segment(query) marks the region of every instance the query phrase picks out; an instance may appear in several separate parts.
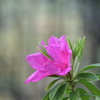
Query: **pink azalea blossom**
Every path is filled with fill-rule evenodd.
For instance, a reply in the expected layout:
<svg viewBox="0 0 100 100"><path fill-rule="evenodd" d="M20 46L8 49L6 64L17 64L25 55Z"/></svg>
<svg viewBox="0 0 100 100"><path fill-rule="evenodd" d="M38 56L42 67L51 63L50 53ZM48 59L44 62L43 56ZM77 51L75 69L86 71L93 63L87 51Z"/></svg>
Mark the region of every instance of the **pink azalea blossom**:
<svg viewBox="0 0 100 100"><path fill-rule="evenodd" d="M60 39L57 38L53 36L51 36L48 42L48 46L46 46L44 42L41 42L41 44L45 47L48 54L51 58L51 59L45 56L42 53L38 52L40 53L31 54L26 57L26 59L30 65L33 69L36 69L36 73L35 71L31 76L29 76L25 82L26 84L30 82L35 82L40 80L48 76L53 75L58 75L63 76L67 74L72 68L71 67L70 58L71 60L72 51L69 47L67 42L66 40L66 36L64 35L60 37Z"/></svg>

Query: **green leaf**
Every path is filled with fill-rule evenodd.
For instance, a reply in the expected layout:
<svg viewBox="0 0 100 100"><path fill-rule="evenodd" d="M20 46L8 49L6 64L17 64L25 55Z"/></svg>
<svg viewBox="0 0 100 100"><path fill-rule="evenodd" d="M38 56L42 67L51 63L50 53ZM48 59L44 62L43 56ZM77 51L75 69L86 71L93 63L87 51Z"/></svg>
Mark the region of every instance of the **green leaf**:
<svg viewBox="0 0 100 100"><path fill-rule="evenodd" d="M76 53L76 55L79 55L79 57L84 46L82 44L78 49Z"/></svg>
<svg viewBox="0 0 100 100"><path fill-rule="evenodd" d="M75 59L75 54L76 48L76 44L74 42L73 49L73 56Z"/></svg>
<svg viewBox="0 0 100 100"><path fill-rule="evenodd" d="M88 73L83 73L77 74L79 75L75 78L78 79L89 81L98 81L99 80L98 76L92 73L86 72Z"/></svg>
<svg viewBox="0 0 100 100"><path fill-rule="evenodd" d="M87 94L84 94L82 95L89 96L94 98L98 95Z"/></svg>
<svg viewBox="0 0 100 100"><path fill-rule="evenodd" d="M38 42L43 51L47 53L47 52L44 46L39 42Z"/></svg>
<svg viewBox="0 0 100 100"><path fill-rule="evenodd" d="M80 95L79 90L77 90L75 91L70 93L70 100L79 100Z"/></svg>
<svg viewBox="0 0 100 100"><path fill-rule="evenodd" d="M53 81L46 87L46 91L50 89L59 79L57 79Z"/></svg>
<svg viewBox="0 0 100 100"><path fill-rule="evenodd" d="M42 54L50 59L52 59L47 52L44 46L40 43L39 44L41 48L38 47L38 49Z"/></svg>
<svg viewBox="0 0 100 100"><path fill-rule="evenodd" d="M65 100L66 100L70 97L66 97L64 98L62 99Z"/></svg>
<svg viewBox="0 0 100 100"><path fill-rule="evenodd" d="M100 73L95 74L99 77L99 81L100 79Z"/></svg>
<svg viewBox="0 0 100 100"><path fill-rule="evenodd" d="M95 95L100 96L100 89L97 88L99 87L97 87L93 84L89 82L81 81L79 82L81 83L85 86Z"/></svg>
<svg viewBox="0 0 100 100"><path fill-rule="evenodd" d="M54 89L51 90L49 94L50 100L52 100L55 95L57 91L62 85L63 82L59 83L52 88Z"/></svg>
<svg viewBox="0 0 100 100"><path fill-rule="evenodd" d="M81 70L80 70L79 74L80 73L87 70L98 67L100 67L100 63L96 63L98 64L92 64L85 67Z"/></svg>
<svg viewBox="0 0 100 100"><path fill-rule="evenodd" d="M67 90L66 88L66 93L68 96L71 92L72 88L70 84L69 84Z"/></svg>
<svg viewBox="0 0 100 100"><path fill-rule="evenodd" d="M39 47L38 49L42 54L50 59L53 59L47 54L49 53L47 53L41 49Z"/></svg>
<svg viewBox="0 0 100 100"><path fill-rule="evenodd" d="M82 56L83 49L85 41L85 37L81 38L78 38L77 41L76 46L74 46L74 51L73 49L74 55L74 59L77 55L79 60L80 60Z"/></svg>
<svg viewBox="0 0 100 100"><path fill-rule="evenodd" d="M81 100L90 100L89 96L88 95L84 95L82 94L87 93L84 89L80 88L76 89L79 90L80 94L80 96Z"/></svg>
<svg viewBox="0 0 100 100"><path fill-rule="evenodd" d="M41 99L44 100L49 100L49 95L50 91L46 93L46 95Z"/></svg>
<svg viewBox="0 0 100 100"><path fill-rule="evenodd" d="M67 40L69 45L72 50L73 50L71 42L69 38L67 36Z"/></svg>
<svg viewBox="0 0 100 100"><path fill-rule="evenodd" d="M100 97L98 96L96 96L95 100L100 100Z"/></svg>
<svg viewBox="0 0 100 100"><path fill-rule="evenodd" d="M62 100L65 92L66 92L67 87L68 89L68 84L63 84L57 91L54 97L54 100Z"/></svg>

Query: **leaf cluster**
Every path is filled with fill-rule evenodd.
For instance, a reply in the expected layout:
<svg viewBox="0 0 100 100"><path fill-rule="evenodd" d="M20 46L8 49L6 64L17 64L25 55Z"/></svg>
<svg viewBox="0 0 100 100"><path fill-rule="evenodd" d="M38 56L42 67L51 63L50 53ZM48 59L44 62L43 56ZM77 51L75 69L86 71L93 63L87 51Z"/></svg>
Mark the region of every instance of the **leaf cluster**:
<svg viewBox="0 0 100 100"><path fill-rule="evenodd" d="M73 47L72 45L69 38L67 38L68 44L69 42L70 47L72 50L72 71L70 72L66 75L61 77L62 76L55 75L57 76L53 75L50 77L54 77L58 78L56 79L49 84L46 89L46 91L48 91L46 95L44 96L42 100L91 100L91 97L95 99L96 100L100 100L100 89L91 82L95 81L99 81L100 79L100 73L95 73L97 74L87 71L94 68L100 67L100 63L94 64L89 65L85 67L79 71L78 69L79 67L80 61L82 57L83 50L85 41L85 37L83 38L78 38L76 44L75 43ZM79 83L86 87L90 92L88 93L85 89L81 88L76 88L76 85L80 84ZM62 82L58 82L62 77L63 79L63 81ZM45 51L43 47L41 45L42 50L44 50L43 52ZM57 82L59 83L56 83Z"/></svg>
<svg viewBox="0 0 100 100"><path fill-rule="evenodd" d="M47 52L45 47L40 43L38 44L41 46L37 47L38 49L42 54L50 59L52 59Z"/></svg>
<svg viewBox="0 0 100 100"><path fill-rule="evenodd" d="M100 67L100 64L92 64L90 65L85 67L79 71L79 72L73 81L75 84L76 85L80 83L84 85L91 93L90 95L86 90L82 88L78 88L74 89L74 90L73 92L71 83L72 81L69 82L67 81L60 82L56 84L56 82L57 82L61 79L56 79L49 84L46 89L46 91L48 91L46 95L44 96L42 100L91 100L91 96L93 98L95 98L95 100L100 100L100 89L91 82L94 81L98 81L100 77L100 74L96 74L88 72L84 72L86 71L93 68Z"/></svg>

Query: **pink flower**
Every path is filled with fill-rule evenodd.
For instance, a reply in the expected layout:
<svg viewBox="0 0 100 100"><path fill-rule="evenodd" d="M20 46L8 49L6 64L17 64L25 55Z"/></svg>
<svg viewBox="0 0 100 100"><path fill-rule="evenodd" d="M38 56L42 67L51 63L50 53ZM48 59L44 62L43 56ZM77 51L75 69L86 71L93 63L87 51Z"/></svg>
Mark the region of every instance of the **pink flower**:
<svg viewBox="0 0 100 100"><path fill-rule="evenodd" d="M72 54L72 50L70 49L66 40L66 36L64 35L60 37L60 39L57 38L53 36L51 36L48 42L48 46L45 46L45 43L43 42L40 43L45 47L48 54L51 58L51 59L45 56L41 53L40 52L38 53L32 54L27 56L26 59L32 68L36 69L37 71L35 72L30 76L28 78L25 82L26 84L30 82L35 82L40 80L48 76L53 75L59 75L63 76L67 74L72 68L71 69L70 59Z"/></svg>

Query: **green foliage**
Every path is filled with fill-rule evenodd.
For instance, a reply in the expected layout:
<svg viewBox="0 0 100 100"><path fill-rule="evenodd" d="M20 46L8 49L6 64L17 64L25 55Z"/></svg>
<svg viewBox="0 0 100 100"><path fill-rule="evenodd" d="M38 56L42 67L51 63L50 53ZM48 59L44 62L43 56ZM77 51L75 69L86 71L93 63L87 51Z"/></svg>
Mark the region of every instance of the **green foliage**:
<svg viewBox="0 0 100 100"><path fill-rule="evenodd" d="M74 90L76 91L72 91L70 94L70 100L79 100L80 94L79 90Z"/></svg>
<svg viewBox="0 0 100 100"><path fill-rule="evenodd" d="M69 97L66 97L61 100L68 100Z"/></svg>
<svg viewBox="0 0 100 100"><path fill-rule="evenodd" d="M73 54L73 58L74 60L77 55L78 57L78 59L81 60L84 46L85 41L85 37L81 38L78 38L76 44L75 43L73 47L70 40L67 36L67 40L71 49L72 49Z"/></svg>
<svg viewBox="0 0 100 100"><path fill-rule="evenodd" d="M50 100L54 100L53 99L57 91L62 85L63 82L59 83L53 87L52 91L51 89L49 94Z"/></svg>
<svg viewBox="0 0 100 100"><path fill-rule="evenodd" d="M79 64L80 64L80 60L81 60L84 46L85 41L85 37L81 38L78 38L76 44L75 43L73 47L70 40L67 36L67 40L69 45L72 50L72 68L73 68L71 72L74 79L76 76L77 76Z"/></svg>
<svg viewBox="0 0 100 100"><path fill-rule="evenodd" d="M100 79L100 73L95 74L99 77L99 81Z"/></svg>
<svg viewBox="0 0 100 100"><path fill-rule="evenodd" d="M81 88L77 88L78 91L79 89L80 95L81 100L90 100L90 97L88 95L84 95L84 94L88 94L85 90Z"/></svg>
<svg viewBox="0 0 100 100"><path fill-rule="evenodd" d="M46 87L46 91L47 91L60 79L57 79L53 81Z"/></svg>
<svg viewBox="0 0 100 100"><path fill-rule="evenodd" d="M71 49L72 50L73 50L71 42L69 38L67 36L67 40L69 45Z"/></svg>
<svg viewBox="0 0 100 100"><path fill-rule="evenodd" d="M38 50L44 55L50 59L52 59L47 52L44 46L40 43L39 42L40 47L38 47Z"/></svg>
<svg viewBox="0 0 100 100"><path fill-rule="evenodd" d="M87 73L83 73L77 74L79 75L75 78L78 79L85 81L98 81L99 79L99 77L93 73L85 72Z"/></svg>
<svg viewBox="0 0 100 100"><path fill-rule="evenodd" d="M66 89L66 93L68 96L71 92L71 87L69 83L67 90Z"/></svg>
<svg viewBox="0 0 100 100"><path fill-rule="evenodd" d="M48 92L47 93L42 99L43 100L49 100L49 95L50 91Z"/></svg>
<svg viewBox="0 0 100 100"><path fill-rule="evenodd" d="M67 87L68 89L68 84L63 84L57 91L54 97L54 100L62 100L65 92L66 92Z"/></svg>
<svg viewBox="0 0 100 100"><path fill-rule="evenodd" d="M53 75L49 77L55 77L60 78L53 81L47 86L46 90L50 90L49 91L42 100L90 100L91 97L95 99L96 100L100 100L100 89L92 83L90 82L95 81L99 81L100 79L100 73L95 74L91 72L84 72L89 70L91 70L89 69L100 67L100 63L94 64L89 65L85 67L79 71L78 70L80 63L80 59L81 61L84 45L85 41L85 37L83 38L78 38L76 44L73 45L73 47L70 40L67 36L67 40L69 45L72 50L72 71L67 74L68 75L63 76ZM90 94L85 90L82 88L75 88L79 83L85 86L92 94ZM43 49L39 50L46 55L48 56L47 52L46 52L44 47L42 46L40 47ZM63 78L64 80L64 81L59 83L55 85L56 82L60 79Z"/></svg>
<svg viewBox="0 0 100 100"><path fill-rule="evenodd" d="M78 72L80 73L87 70L98 67L100 67L100 63L96 63L98 64L92 64L85 67Z"/></svg>
<svg viewBox="0 0 100 100"><path fill-rule="evenodd" d="M78 38L77 41L76 45L73 51L74 51L74 57L78 56L79 60L80 60L82 56L83 50L85 39L85 38L84 36L82 40L82 38Z"/></svg>
<svg viewBox="0 0 100 100"><path fill-rule="evenodd" d="M83 81L80 82L85 86L95 95L100 96L100 89L98 88L93 84L89 82Z"/></svg>
<svg viewBox="0 0 100 100"><path fill-rule="evenodd" d="M95 95L91 94L83 94L83 96L88 96L94 98L96 99L94 100L100 100L100 96ZM84 100L86 98L82 99ZM87 98L86 100L88 100ZM90 100L90 99L89 98L89 100Z"/></svg>

